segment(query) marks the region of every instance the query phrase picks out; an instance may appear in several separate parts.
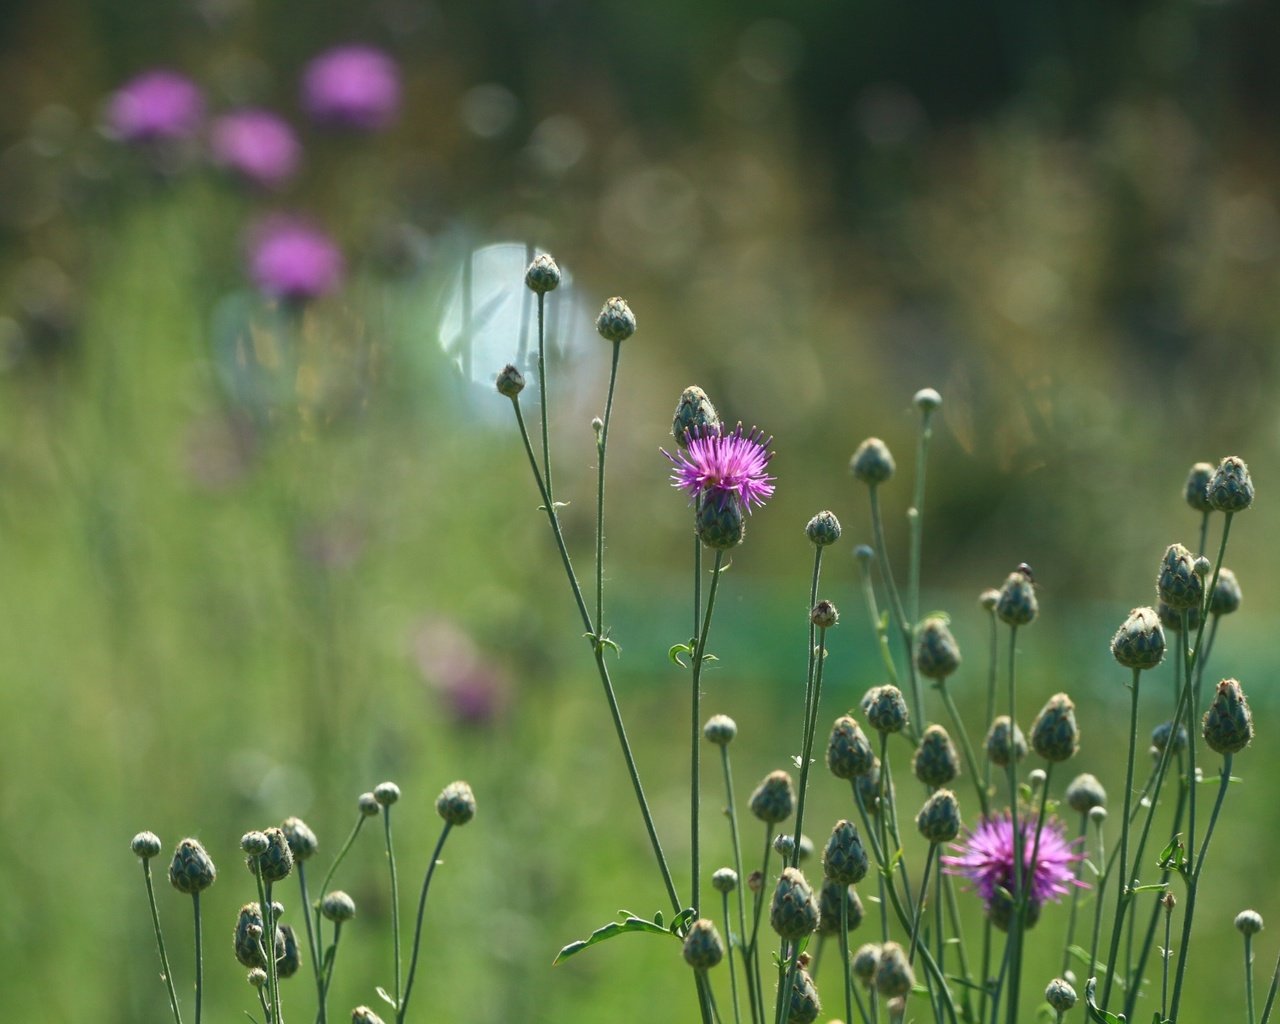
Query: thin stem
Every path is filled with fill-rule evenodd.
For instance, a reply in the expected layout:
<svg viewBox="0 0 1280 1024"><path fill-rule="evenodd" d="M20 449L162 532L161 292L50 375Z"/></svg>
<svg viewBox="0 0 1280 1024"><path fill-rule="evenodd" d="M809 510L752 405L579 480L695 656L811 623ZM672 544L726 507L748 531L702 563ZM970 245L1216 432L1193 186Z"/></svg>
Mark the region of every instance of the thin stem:
<svg viewBox="0 0 1280 1024"><path fill-rule="evenodd" d="M410 964L405 984L403 999L398 1000L399 1004L396 1017L397 1024L403 1024L414 981L419 954L424 916L429 887L442 850L452 826L449 822L445 822L426 871L419 899Z"/></svg>
<svg viewBox="0 0 1280 1024"><path fill-rule="evenodd" d="M280 1024L281 1020L278 985L277 967L275 953L275 922L271 896L271 885L263 880L259 865L255 863L253 870L256 879L259 898L260 916L263 922L263 957L267 964L268 990L271 1012L270 1021L274 1024Z"/></svg>
<svg viewBox="0 0 1280 1024"><path fill-rule="evenodd" d="M845 1013L845 1019L852 1024L853 1019L852 1010L853 983L849 947L848 906L847 891L841 893L840 908L840 948L843 970Z"/></svg>
<svg viewBox="0 0 1280 1024"><path fill-rule="evenodd" d="M692 904L696 917L700 916L700 830L699 826L700 808L700 679L722 566L724 551L717 548L703 620L692 656L691 690L691 818Z"/></svg>
<svg viewBox="0 0 1280 1024"><path fill-rule="evenodd" d="M1161 1006L1160 1016L1161 1020L1166 1019L1166 1013L1168 1002L1168 990L1172 910L1168 907L1165 911L1165 921L1164 944L1162 958L1162 973Z"/></svg>
<svg viewBox="0 0 1280 1024"><path fill-rule="evenodd" d="M898 686L899 680L895 663L889 647L887 634L881 627L881 621L869 564L859 561L860 574L865 606L867 610L872 631L890 684Z"/></svg>
<svg viewBox="0 0 1280 1024"><path fill-rule="evenodd" d="M1097 825L1098 853L1098 860L1100 871L1095 902L1095 912L1087 977L1096 977L1098 964L1097 952L1100 942L1101 922L1104 900L1111 869L1106 863L1104 830L1100 821Z"/></svg>
<svg viewBox="0 0 1280 1024"><path fill-rule="evenodd" d="M815 736L817 715L821 695L823 672L826 651L825 644L826 629L821 627L818 631L817 662L813 674L813 682L810 708L806 709L806 734L802 748L799 790L797 802L795 844L792 856L792 867L798 867L799 861L803 819L812 751Z"/></svg>
<svg viewBox="0 0 1280 1024"><path fill-rule="evenodd" d="M1260 1024L1268 1024L1269 1017L1276 997L1278 987L1280 987L1280 956L1278 956L1276 964L1264 1006Z"/></svg>
<svg viewBox="0 0 1280 1024"><path fill-rule="evenodd" d="M990 627L986 721L988 727L994 721L997 683L998 679L998 620L993 608L989 613ZM983 790L989 797L992 787L992 765L988 752L984 749L983 780Z"/></svg>
<svg viewBox="0 0 1280 1024"><path fill-rule="evenodd" d="M897 622L904 646L912 701L912 713L918 729L924 728L923 698L913 655L913 624L907 620L900 596L893 578L888 557L878 497L878 487L873 484L868 487L870 499L872 525L880 568L890 600L891 611Z"/></svg>
<svg viewBox="0 0 1280 1024"><path fill-rule="evenodd" d="M150 868L150 859L143 857L141 861L148 898L162 970L162 976L166 985L172 1011L176 1024L181 1024L181 1017L170 967L162 934Z"/></svg>
<svg viewBox="0 0 1280 1024"><path fill-rule="evenodd" d="M603 422L598 445L597 501L596 520L596 627L601 634L605 633L603 603L604 581L604 515L605 469L608 436L621 347L620 342L614 342L609 383Z"/></svg>
<svg viewBox="0 0 1280 1024"><path fill-rule="evenodd" d="M394 1003L398 1015L401 1009L401 955L399 913L398 879L392 839L391 805L383 805L385 848L389 867L394 967Z"/></svg>
<svg viewBox="0 0 1280 1024"><path fill-rule="evenodd" d="M327 1001L327 997L333 976L343 923L337 920L334 924L334 934L333 941L327 956L327 965L325 972L323 990L324 1001Z"/></svg>
<svg viewBox="0 0 1280 1024"><path fill-rule="evenodd" d="M728 892L723 892L722 897L723 911L726 933L730 938L730 951L729 962L733 1010L735 1024L740 1024L741 1019L735 966L732 947L732 923L730 915L729 898Z"/></svg>
<svg viewBox="0 0 1280 1024"><path fill-rule="evenodd" d="M1205 550L1210 516L1210 511L1206 510L1202 514L1199 536L1199 542L1197 552L1198 557L1203 555Z"/></svg>
<svg viewBox="0 0 1280 1024"><path fill-rule="evenodd" d="M913 965L915 954L919 939L920 925L931 869L936 855L938 843L931 843L927 853L917 901L911 926L911 936L908 957L908 966Z"/></svg>
<svg viewBox="0 0 1280 1024"><path fill-rule="evenodd" d="M1007 766L1007 775L1010 793L1010 812L1012 831L1013 857L1013 886L1012 893L1014 909L1006 939L1006 956L1015 958L1011 966L1007 1008L1009 1024L1016 1024L1019 973L1016 958L1020 945L1019 908L1024 898L1024 878L1023 839L1018 820L1017 775L1017 759L1010 756ZM1017 625L1011 625L1008 661L1008 699L1011 739L1016 729L1016 643Z"/></svg>
<svg viewBox="0 0 1280 1024"><path fill-rule="evenodd" d="M947 904L947 909L958 952L961 974L968 984L962 994L965 1016L971 1019L971 993L973 985L973 979L962 931L960 913L953 876L941 871L939 877Z"/></svg>
<svg viewBox="0 0 1280 1024"><path fill-rule="evenodd" d="M792 867L798 867L803 817L807 788L808 772L813 740L813 731L816 727L817 701L815 697L815 685L820 689L823 656L815 656L815 639L817 628L810 615L808 630L807 667L805 699L802 726L800 791L798 797L795 836L796 840L792 856ZM812 573L809 606L811 610L816 606L823 547L815 544L815 559ZM825 629L822 634L825 638Z"/></svg>
<svg viewBox="0 0 1280 1024"><path fill-rule="evenodd" d="M908 608L912 623L919 620L919 599L922 553L923 509L924 504L928 446L932 435L931 420L933 410L925 407L922 411L921 427L918 440L914 494L912 508L908 510L909 538Z"/></svg>
<svg viewBox="0 0 1280 1024"><path fill-rule="evenodd" d="M537 295L538 352L538 368L541 432L543 459L543 473L546 484L547 500L551 502L553 494L552 475L549 453L549 428L545 349L544 318L544 305L545 295L539 291Z"/></svg>
<svg viewBox="0 0 1280 1024"><path fill-rule="evenodd" d="M971 742L953 698L943 679L935 688L941 696L945 707L951 718L961 743L962 751L969 774L973 781L979 801L981 816L985 819L990 817L987 789L979 778L977 759L972 747Z"/></svg>
<svg viewBox="0 0 1280 1024"><path fill-rule="evenodd" d="M306 880L305 861L296 858L295 865L298 878L309 952L317 989L319 1019L323 1022L325 1018L325 1011L323 1003L323 980L321 976L321 968L320 955L313 923L311 904Z"/></svg>
<svg viewBox="0 0 1280 1024"><path fill-rule="evenodd" d="M202 1015L203 977L202 931L200 892L194 892L192 895L193 901L194 933L194 946L196 975L195 984L195 1024L200 1024Z"/></svg>
<svg viewBox="0 0 1280 1024"><path fill-rule="evenodd" d="M752 931L748 949L753 963L752 972L756 986L756 999L762 1020L764 1016L763 984L758 956L758 935L765 890L768 883L768 865L772 848L773 824L767 822L762 862L760 890L754 894L753 919Z"/></svg>
<svg viewBox="0 0 1280 1024"><path fill-rule="evenodd" d="M1108 960L1109 967L1100 1005L1103 1009L1107 1007L1113 981L1117 972L1116 968L1125 912L1131 898L1130 887L1131 876L1128 857L1128 851L1133 783L1134 761L1137 738L1137 726L1140 674L1141 670L1135 668L1130 686L1131 692L1131 710L1128 752L1127 757L1119 863L1120 886L1117 896L1115 917ZM1174 745L1172 736L1165 752Z"/></svg>
<svg viewBox="0 0 1280 1024"><path fill-rule="evenodd" d="M744 889L747 881L743 871L740 840L728 746L720 745L721 759L727 799L726 814L729 820L735 869L739 880L736 888L738 908L739 940L736 949L744 964L744 982L747 987L752 1021L758 1023L754 984L752 978L751 962L747 955L746 944L746 921ZM731 940L732 931L726 923L726 928ZM734 950L734 944L730 940L730 955ZM735 1002L735 1016L738 1011Z"/></svg>
<svg viewBox="0 0 1280 1024"><path fill-rule="evenodd" d="M1246 931L1244 938L1244 959L1246 994L1247 1014L1248 1024L1255 1024L1255 1014L1252 965L1252 954L1251 949L1252 935Z"/></svg>
<svg viewBox="0 0 1280 1024"><path fill-rule="evenodd" d="M798 969L799 947L799 942L793 941L791 945L791 952L785 975L781 977L782 983L778 995L779 1004L780 1008L777 1015L777 1024L788 1024L791 1005L793 1001L795 977Z"/></svg>

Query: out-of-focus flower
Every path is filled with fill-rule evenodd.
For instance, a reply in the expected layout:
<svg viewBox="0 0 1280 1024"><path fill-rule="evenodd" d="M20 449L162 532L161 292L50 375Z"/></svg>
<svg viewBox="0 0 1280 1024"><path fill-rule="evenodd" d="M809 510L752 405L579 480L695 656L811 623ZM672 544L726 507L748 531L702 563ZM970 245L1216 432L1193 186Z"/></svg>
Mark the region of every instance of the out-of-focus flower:
<svg viewBox="0 0 1280 1024"><path fill-rule="evenodd" d="M114 136L128 142L147 142L170 139L186 139L198 134L204 114L204 103L201 91L191 79L168 69L154 69L143 73L128 81L111 96L107 112L107 123Z"/></svg>
<svg viewBox="0 0 1280 1024"><path fill-rule="evenodd" d="M436 690L453 719L461 725L480 727L491 724L504 710L509 700L509 680L501 667L488 660L470 637L456 625L446 620L433 620L424 624L413 637L413 653L420 672L431 688Z"/></svg>
<svg viewBox="0 0 1280 1024"><path fill-rule="evenodd" d="M259 289L273 297L291 301L301 301L316 298L335 290L341 282L344 271L344 260L335 242L324 232L303 221L286 217L275 217L260 223L251 235L249 258L250 275Z"/></svg>
<svg viewBox="0 0 1280 1024"><path fill-rule="evenodd" d="M212 159L217 165L227 168L255 185L276 189L295 175L301 158L301 147L291 126L282 118L268 110L247 108L226 114L216 119L210 129L209 142Z"/></svg>
<svg viewBox="0 0 1280 1024"><path fill-rule="evenodd" d="M302 82L303 106L314 120L334 126L362 131L374 131L387 127L394 119L399 109L401 90L399 69L394 60L383 51L364 45L346 45L326 51L312 60L305 69Z"/></svg>
<svg viewBox="0 0 1280 1024"><path fill-rule="evenodd" d="M752 505L760 506L774 494L774 478L765 472L774 453L767 449L772 440L755 427L746 433L741 423L725 434L718 427L687 434L687 448L674 455L663 450L663 454L676 466L671 478L673 486L685 490L693 498L701 495L704 502L723 507L731 498L749 512Z"/></svg>

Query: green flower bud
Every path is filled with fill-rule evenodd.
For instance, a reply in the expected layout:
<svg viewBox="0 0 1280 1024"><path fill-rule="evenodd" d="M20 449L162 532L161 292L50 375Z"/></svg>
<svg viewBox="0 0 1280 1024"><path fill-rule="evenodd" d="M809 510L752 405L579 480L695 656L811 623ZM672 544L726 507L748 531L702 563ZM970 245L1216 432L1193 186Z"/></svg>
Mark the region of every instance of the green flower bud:
<svg viewBox="0 0 1280 1024"><path fill-rule="evenodd" d="M831 629L838 623L839 615L836 606L828 600L821 600L811 609L811 621L814 626L820 629Z"/></svg>
<svg viewBox="0 0 1280 1024"><path fill-rule="evenodd" d="M265 830L264 834L269 842L266 851L254 858L249 859L250 869L260 872L264 881L271 883L282 881L291 873L293 866L293 857L285 835L279 827L273 827Z"/></svg>
<svg viewBox="0 0 1280 1024"><path fill-rule="evenodd" d="M1154 728L1151 737L1151 745L1157 753L1162 753L1172 740L1173 746L1172 753L1177 754L1186 750L1188 739L1187 729L1181 724L1167 721Z"/></svg>
<svg viewBox="0 0 1280 1024"><path fill-rule="evenodd" d="M727 715L719 714L711 716L704 726L704 737L710 742L718 746L727 746L736 736L737 727L735 721Z"/></svg>
<svg viewBox="0 0 1280 1024"><path fill-rule="evenodd" d="M862 572L868 572L875 558L875 552L873 548L866 544L861 544L856 546L853 553L855 561L857 562Z"/></svg>
<svg viewBox="0 0 1280 1024"><path fill-rule="evenodd" d="M1214 475L1215 469L1210 463L1200 462L1193 465L1186 482L1184 495L1188 505L1194 510L1202 513L1211 511L1213 507L1210 503L1208 491L1209 485Z"/></svg>
<svg viewBox="0 0 1280 1024"><path fill-rule="evenodd" d="M247 974L247 980L250 985L256 989L261 989L267 984L268 976L265 970L256 967L249 970Z"/></svg>
<svg viewBox="0 0 1280 1024"><path fill-rule="evenodd" d="M918 814L916 821L917 827L922 837L932 844L951 842L958 835L961 823L958 802L953 792L947 789L939 789L928 798Z"/></svg>
<svg viewBox="0 0 1280 1024"><path fill-rule="evenodd" d="M476 813L476 800L468 783L460 780L448 784L439 795L435 804L437 812L443 820L452 826L462 826L471 821Z"/></svg>
<svg viewBox="0 0 1280 1024"><path fill-rule="evenodd" d="M994 720L985 740L986 749L991 763L999 767L1005 767L1012 763L1020 762L1027 754L1027 745L1023 733L1015 723L1011 728L1009 716L999 716Z"/></svg>
<svg viewBox="0 0 1280 1024"><path fill-rule="evenodd" d="M868 988L873 984L880 957L881 947L874 943L864 943L853 953L851 961L851 969L854 976Z"/></svg>
<svg viewBox="0 0 1280 1024"><path fill-rule="evenodd" d="M1048 761L1059 762L1067 760L1078 751L1079 731L1074 712L1074 704L1066 693L1058 693L1051 697L1032 724L1031 733L1031 744L1036 753Z"/></svg>
<svg viewBox="0 0 1280 1024"><path fill-rule="evenodd" d="M682 392L673 417L672 434L680 447L686 447L689 436L716 429L720 424L720 419L714 406L704 391L696 386L689 386Z"/></svg>
<svg viewBox="0 0 1280 1024"><path fill-rule="evenodd" d="M354 1009L352 1013L352 1024L384 1024L384 1021L373 1010L366 1006L361 1006Z"/></svg>
<svg viewBox="0 0 1280 1024"><path fill-rule="evenodd" d="M242 851L251 857L256 857L266 852L270 845L267 837L263 831L254 830L246 833L242 836L240 843Z"/></svg>
<svg viewBox="0 0 1280 1024"><path fill-rule="evenodd" d="M1106 793L1104 788L1096 777L1088 773L1083 773L1075 777L1068 786L1065 793L1066 802L1071 808L1079 813L1085 814L1095 807L1106 806Z"/></svg>
<svg viewBox="0 0 1280 1024"><path fill-rule="evenodd" d="M770 923L775 932L783 939L796 941L806 938L817 929L820 911L814 892L802 873L797 868L785 867L779 879L770 907Z"/></svg>
<svg viewBox="0 0 1280 1024"><path fill-rule="evenodd" d="M858 928L864 919L865 913L861 900L853 886L840 883L827 878L821 887L819 899L820 914L819 923L819 934L829 936L838 934L840 930L841 899L843 894L848 930L852 932Z"/></svg>
<svg viewBox="0 0 1280 1024"><path fill-rule="evenodd" d="M795 851L795 842L794 837L788 834L780 834L774 837L772 845L775 852L781 855L784 863L790 861Z"/></svg>
<svg viewBox="0 0 1280 1024"><path fill-rule="evenodd" d="M1253 734L1252 716L1245 696L1238 681L1234 679L1224 679L1219 684L1213 701L1203 718L1203 736L1210 748L1220 754L1233 754L1245 748L1251 741Z"/></svg>
<svg viewBox="0 0 1280 1024"><path fill-rule="evenodd" d="M738 875L734 869L727 867L722 867L714 872L712 879L712 885L715 890L723 894L732 893L738 886Z"/></svg>
<svg viewBox="0 0 1280 1024"><path fill-rule="evenodd" d="M814 1024L821 1012L821 1006L815 984L806 968L800 967L795 971L792 982L792 995L787 1024Z"/></svg>
<svg viewBox="0 0 1280 1024"><path fill-rule="evenodd" d="M1112 654L1121 665L1131 669L1146 670L1156 667L1163 660L1165 649L1165 637L1158 613L1149 606L1133 609L1113 639L1111 646Z"/></svg>
<svg viewBox="0 0 1280 1024"><path fill-rule="evenodd" d="M1061 978L1055 978L1047 986L1045 992L1045 998L1051 1008L1060 1014L1070 1011L1077 1002L1077 995L1073 987L1065 980Z"/></svg>
<svg viewBox="0 0 1280 1024"><path fill-rule="evenodd" d="M1014 919L1015 907L1011 896L1005 889L997 888L985 909L987 917L998 930L1007 933ZM1042 902L1030 897L1026 909L1025 927L1029 930L1039 921L1042 910Z"/></svg>
<svg viewBox="0 0 1280 1024"><path fill-rule="evenodd" d="M851 459L850 468L854 478L872 487L887 481L892 477L895 469L895 463L889 450L881 439L873 437L863 441L857 449Z"/></svg>
<svg viewBox="0 0 1280 1024"><path fill-rule="evenodd" d="M301 964L300 951L295 933L291 925L279 925L278 934L283 943L283 953L279 955L276 967L278 978L288 978L296 974Z"/></svg>
<svg viewBox="0 0 1280 1024"><path fill-rule="evenodd" d="M1264 925L1263 918L1256 910L1246 909L1236 916L1234 922L1236 929L1246 936L1250 937L1257 934L1263 930Z"/></svg>
<svg viewBox="0 0 1280 1024"><path fill-rule="evenodd" d="M845 885L856 884L866 876L869 866L868 858L856 826L851 821L841 820L836 824L825 848L823 857L824 871L826 879Z"/></svg>
<svg viewBox="0 0 1280 1024"><path fill-rule="evenodd" d="M720 500L703 500L698 506L695 518L695 531L702 543L713 550L729 550L743 542L745 531L745 518L741 507L735 499Z"/></svg>
<svg viewBox="0 0 1280 1024"><path fill-rule="evenodd" d="M387 781L381 783L376 786L373 792L374 798L380 806L387 807L391 806L399 800L401 795L399 787L393 782Z"/></svg>
<svg viewBox="0 0 1280 1024"><path fill-rule="evenodd" d="M1027 573L1019 569L1009 574L999 592L995 609L998 617L1005 623L1011 626L1024 626L1034 621L1038 613L1038 605L1033 582Z"/></svg>
<svg viewBox="0 0 1280 1024"><path fill-rule="evenodd" d="M890 734L898 732L905 728L909 720L907 707L900 690L895 686L887 684L870 689L863 697L861 707L870 725L881 733Z"/></svg>
<svg viewBox="0 0 1280 1024"><path fill-rule="evenodd" d="M917 391L913 398L913 404L924 413L928 414L937 410L942 405L942 397L936 389L926 387Z"/></svg>
<svg viewBox="0 0 1280 1024"><path fill-rule="evenodd" d="M216 869L211 859L197 839L187 838L179 842L169 869L169 879L174 888L183 893L194 895L210 887L216 879Z"/></svg>
<svg viewBox="0 0 1280 1024"><path fill-rule="evenodd" d="M837 542L841 535L841 526L835 514L830 511L821 511L810 520L806 527L806 534L808 538L815 546L822 547L828 546Z"/></svg>
<svg viewBox="0 0 1280 1024"><path fill-rule="evenodd" d="M516 399L526 386L525 378L518 368L512 364L507 364L498 374L496 378L496 389L499 394L510 399Z"/></svg>
<svg viewBox="0 0 1280 1024"><path fill-rule="evenodd" d="M265 930L259 904L253 902L244 904L239 911L237 922L233 935L235 956L242 965L249 968L256 967L266 969L268 965L263 954L266 944L263 937ZM275 955L277 960L285 954L284 937L281 930L277 927L275 938Z"/></svg>
<svg viewBox="0 0 1280 1024"><path fill-rule="evenodd" d="M1216 510L1230 513L1239 512L1250 508L1254 500L1254 488L1247 466L1240 457L1230 456L1222 460L1208 485L1208 499L1211 506Z"/></svg>
<svg viewBox="0 0 1280 1024"><path fill-rule="evenodd" d="M928 678L943 680L955 672L961 662L960 649L949 629L946 619L940 616L931 616L923 621L917 633L915 656L916 665L922 675Z"/></svg>
<svg viewBox="0 0 1280 1024"><path fill-rule="evenodd" d="M313 831L299 817L289 817L283 822L281 829L295 860L304 861L312 856L318 848L318 841Z"/></svg>
<svg viewBox="0 0 1280 1024"><path fill-rule="evenodd" d="M1232 570L1222 567L1219 571L1218 578L1210 598L1209 607L1209 613L1216 615L1232 614L1239 609L1242 598L1241 590L1236 577Z"/></svg>
<svg viewBox="0 0 1280 1024"><path fill-rule="evenodd" d="M992 587L981 592L979 596L979 602L982 607L989 612L994 612L998 604L1000 596L1000 591Z"/></svg>
<svg viewBox="0 0 1280 1024"><path fill-rule="evenodd" d="M792 780L787 772L779 770L769 774L753 792L749 802L750 810L755 817L765 823L776 824L786 820L794 812L795 798Z"/></svg>
<svg viewBox="0 0 1280 1024"><path fill-rule="evenodd" d="M905 952L897 942L887 942L881 948L875 975L875 986L880 995L886 998L903 997L909 994L914 984L914 976Z"/></svg>
<svg viewBox="0 0 1280 1024"><path fill-rule="evenodd" d="M687 964L696 970L705 971L718 965L724 957L724 945L711 919L702 918L694 921L690 926L683 945L683 955Z"/></svg>
<svg viewBox="0 0 1280 1024"><path fill-rule="evenodd" d="M1194 572L1193 557L1185 546L1176 543L1168 547L1163 559L1157 581L1157 590L1160 600L1176 611L1200 607L1203 595L1203 580Z"/></svg>
<svg viewBox="0 0 1280 1024"><path fill-rule="evenodd" d="M538 294L545 294L556 289L561 282L561 272L554 258L549 254L544 253L536 256L528 266L525 277L526 286L532 291Z"/></svg>
<svg viewBox="0 0 1280 1024"><path fill-rule="evenodd" d="M367 792L360 795L358 799L358 807L360 814L364 817L370 817L378 815L380 811L380 805L375 795L371 792Z"/></svg>
<svg viewBox="0 0 1280 1024"><path fill-rule="evenodd" d="M336 890L325 894L321 901L321 913L326 919L336 923L341 923L351 920L356 915L356 906L352 897L344 891Z"/></svg>
<svg viewBox="0 0 1280 1024"><path fill-rule="evenodd" d="M626 340L635 333L637 326L636 317L625 300L619 297L612 297L605 303L597 319L597 331L606 341L619 342Z"/></svg>
<svg viewBox="0 0 1280 1024"><path fill-rule="evenodd" d="M836 778L847 780L853 779L870 771L876 757L865 735L856 721L851 716L842 716L835 721L828 743L826 757L828 768Z"/></svg>
<svg viewBox="0 0 1280 1024"><path fill-rule="evenodd" d="M930 725L926 730L914 754L912 766L916 778L925 785L934 788L945 786L958 776L960 769L958 753L945 728L939 725Z"/></svg>
<svg viewBox="0 0 1280 1024"><path fill-rule="evenodd" d="M158 855L162 849L161 839L152 832L146 831L137 834L131 841L131 849L134 854L143 860L149 860Z"/></svg>

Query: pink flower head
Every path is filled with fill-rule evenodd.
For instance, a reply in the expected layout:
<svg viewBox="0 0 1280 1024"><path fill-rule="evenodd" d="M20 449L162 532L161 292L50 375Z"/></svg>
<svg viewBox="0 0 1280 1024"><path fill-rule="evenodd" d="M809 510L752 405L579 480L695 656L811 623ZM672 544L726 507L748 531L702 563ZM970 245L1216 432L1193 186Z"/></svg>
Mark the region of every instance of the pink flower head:
<svg viewBox="0 0 1280 1024"><path fill-rule="evenodd" d="M274 297L295 302L316 298L335 290L341 282L344 270L343 257L335 242L321 230L303 221L279 216L261 223L253 233L250 245L249 268L252 279L262 291Z"/></svg>
<svg viewBox="0 0 1280 1024"><path fill-rule="evenodd" d="M951 845L958 853L954 856L943 856L941 860L947 873L968 878L983 901L987 912L998 925L1000 915L1009 913L1009 897L1014 887L1014 828L1008 812L983 820L975 830L966 830L964 842ZM1050 899L1055 901L1069 892L1072 885L1086 887L1075 876L1074 865L1083 859L1083 853L1074 848L1077 844L1065 839L1062 822L1055 818L1048 818L1040 831L1039 846L1036 850L1036 822L1033 816L1019 819L1022 842L1024 884L1029 884L1028 924L1034 923L1043 904ZM1036 860L1032 865L1033 848Z"/></svg>
<svg viewBox="0 0 1280 1024"><path fill-rule="evenodd" d="M110 98L106 115L110 131L120 139L130 142L148 142L157 140L190 138L199 131L204 111L202 92L192 80L176 72L164 69L155 69L141 74L122 85Z"/></svg>
<svg viewBox="0 0 1280 1024"><path fill-rule="evenodd" d="M309 115L318 122L361 131L375 131L386 127L394 120L399 108L401 88L399 69L394 60L383 51L364 45L348 45L331 49L314 58L305 69L302 82L303 104Z"/></svg>
<svg viewBox="0 0 1280 1024"><path fill-rule="evenodd" d="M732 431L724 434L718 426L687 434L687 448L674 455L663 450L663 454L676 466L671 478L673 486L686 491L692 499L701 495L705 501L716 501L721 505L733 498L749 513L753 504L760 507L774 492L774 478L765 472L774 453L767 449L773 440L754 427L747 433L740 422Z"/></svg>
<svg viewBox="0 0 1280 1024"><path fill-rule="evenodd" d="M280 186L295 174L300 160L301 149L295 133L288 123L272 112L260 109L242 109L216 118L210 129L210 150L214 162L233 171L254 184L272 188Z"/></svg>

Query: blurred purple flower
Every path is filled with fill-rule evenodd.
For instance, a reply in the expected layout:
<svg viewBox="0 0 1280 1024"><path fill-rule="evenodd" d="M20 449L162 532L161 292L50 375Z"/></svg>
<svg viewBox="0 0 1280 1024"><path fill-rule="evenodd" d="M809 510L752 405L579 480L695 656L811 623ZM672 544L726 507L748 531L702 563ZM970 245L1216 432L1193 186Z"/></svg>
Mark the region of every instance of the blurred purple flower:
<svg viewBox="0 0 1280 1024"><path fill-rule="evenodd" d="M468 635L449 620L434 619L425 623L414 636L413 644L415 659L423 676L431 687L439 692L451 717L460 724L477 727L490 724L502 713L508 701L509 687L507 677L500 667L487 659Z"/></svg>
<svg viewBox="0 0 1280 1024"><path fill-rule="evenodd" d="M124 141L135 142L190 138L199 131L204 111L204 101L200 90L192 80L176 72L165 69L155 69L143 73L128 81L111 96L107 112L108 125L113 134Z"/></svg>
<svg viewBox="0 0 1280 1024"><path fill-rule="evenodd" d="M286 217L274 217L261 223L252 231L249 256L249 272L256 286L270 296L291 301L302 301L315 298L333 291L340 285L344 271L343 257L335 242L324 232L303 221Z"/></svg>
<svg viewBox="0 0 1280 1024"><path fill-rule="evenodd" d="M347 45L326 51L312 60L305 69L302 82L303 106L314 120L339 127L363 131L375 131L386 127L394 120L399 108L401 88L399 69L393 59L383 51L365 45Z"/></svg>
<svg viewBox="0 0 1280 1024"><path fill-rule="evenodd" d="M210 129L210 150L214 162L235 172L252 183L266 187L278 187L294 175L300 162L301 148L292 127L275 113L261 109L242 109L216 118Z"/></svg>
<svg viewBox="0 0 1280 1024"><path fill-rule="evenodd" d="M765 471L773 455L768 449L773 437L766 438L756 427L745 433L740 422L732 431L723 434L718 427L687 435L687 449L674 455L662 450L676 467L671 477L673 486L687 491L692 499L702 494L704 499L717 501L722 505L732 496L749 512L753 504L760 507L774 492L774 477L767 475Z"/></svg>

